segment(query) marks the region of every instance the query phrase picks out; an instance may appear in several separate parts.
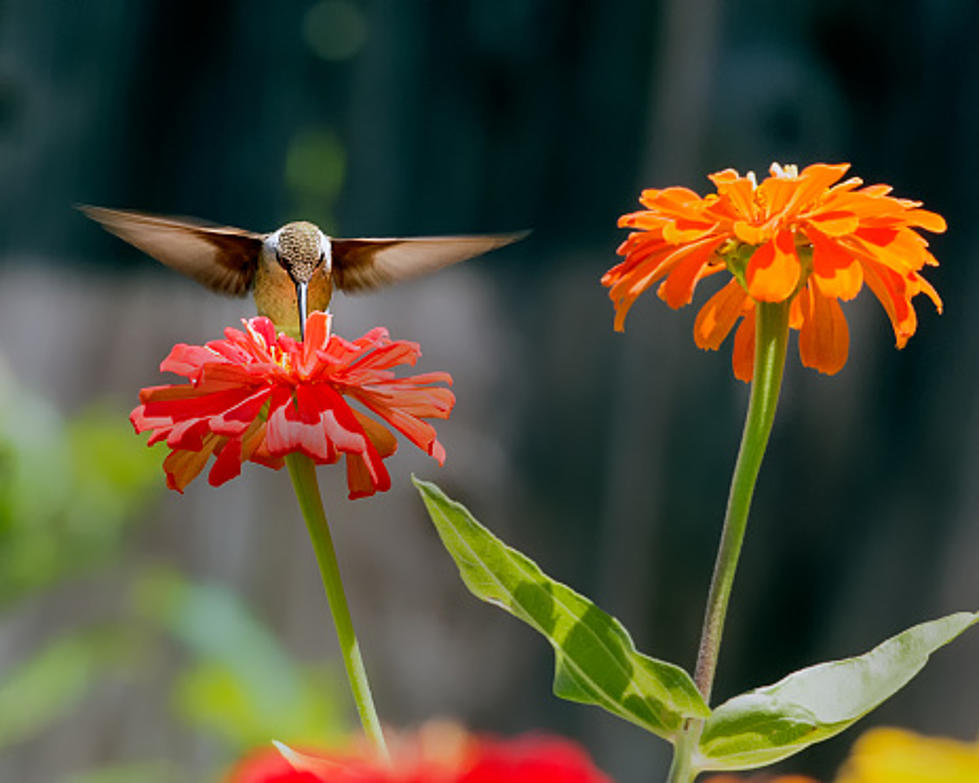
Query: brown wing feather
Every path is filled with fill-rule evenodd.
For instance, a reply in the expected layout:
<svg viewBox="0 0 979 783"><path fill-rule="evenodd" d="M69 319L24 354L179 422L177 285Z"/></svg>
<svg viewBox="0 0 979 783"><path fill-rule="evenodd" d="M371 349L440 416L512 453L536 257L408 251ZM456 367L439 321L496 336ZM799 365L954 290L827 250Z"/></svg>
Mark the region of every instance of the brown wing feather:
<svg viewBox="0 0 979 783"><path fill-rule="evenodd" d="M523 238L530 232L525 231L516 233L488 235L387 238L331 239L333 274L337 287L346 292L358 292L422 275L485 253Z"/></svg>
<svg viewBox="0 0 979 783"><path fill-rule="evenodd" d="M190 218L171 218L133 211L80 205L80 210L88 217L100 223L104 229L136 247L171 268L188 276L216 292L238 296L244 295L250 288L265 235L232 227L213 225Z"/></svg>

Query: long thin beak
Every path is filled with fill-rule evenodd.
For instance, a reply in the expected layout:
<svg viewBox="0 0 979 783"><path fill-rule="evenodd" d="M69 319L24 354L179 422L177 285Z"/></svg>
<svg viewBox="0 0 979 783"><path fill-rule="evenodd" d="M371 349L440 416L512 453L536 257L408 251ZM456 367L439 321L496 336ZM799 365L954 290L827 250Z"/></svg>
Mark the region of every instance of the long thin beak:
<svg viewBox="0 0 979 783"><path fill-rule="evenodd" d="M305 324L307 316L307 305L308 283L295 281L294 282L296 290L298 310L299 315L300 331L301 340L304 341L305 337Z"/></svg>

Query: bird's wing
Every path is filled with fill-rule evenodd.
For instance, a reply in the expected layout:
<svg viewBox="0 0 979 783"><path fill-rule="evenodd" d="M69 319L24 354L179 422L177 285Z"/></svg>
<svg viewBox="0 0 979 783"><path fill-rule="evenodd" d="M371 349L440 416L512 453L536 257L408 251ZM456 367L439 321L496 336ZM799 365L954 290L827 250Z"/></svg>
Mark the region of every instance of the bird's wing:
<svg viewBox="0 0 979 783"><path fill-rule="evenodd" d="M128 210L122 210L91 206L78 206L85 215L101 224L104 229L136 247L169 267L190 277L216 292L236 296L244 295L252 284L259 254L266 235L231 227L215 225L189 218L166 217Z"/></svg>
<svg viewBox="0 0 979 783"><path fill-rule="evenodd" d="M529 231L505 234L392 238L347 238L331 239L333 274L337 287L346 292L359 292L418 276L485 253L524 238Z"/></svg>

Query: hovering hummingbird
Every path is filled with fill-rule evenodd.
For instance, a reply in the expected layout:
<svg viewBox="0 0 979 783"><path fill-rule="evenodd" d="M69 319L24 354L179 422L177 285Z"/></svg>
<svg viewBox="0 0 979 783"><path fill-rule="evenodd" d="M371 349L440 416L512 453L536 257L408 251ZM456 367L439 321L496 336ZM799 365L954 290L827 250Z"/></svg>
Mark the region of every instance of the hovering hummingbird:
<svg viewBox="0 0 979 783"><path fill-rule="evenodd" d="M313 223L302 221L288 223L271 233L259 233L187 218L166 217L134 211L80 205L80 210L108 231L171 268L190 277L214 291L238 297L252 290L259 314L269 317L278 330L303 338L307 311L327 309L334 289L357 293L417 276L488 252L523 238L528 232L485 235L390 238L336 238L326 235Z"/></svg>

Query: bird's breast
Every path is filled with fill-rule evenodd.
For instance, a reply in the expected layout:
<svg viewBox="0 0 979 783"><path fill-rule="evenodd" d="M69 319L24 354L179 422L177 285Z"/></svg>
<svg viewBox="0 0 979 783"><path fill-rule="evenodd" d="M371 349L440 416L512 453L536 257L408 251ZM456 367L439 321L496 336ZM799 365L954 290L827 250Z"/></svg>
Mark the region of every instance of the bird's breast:
<svg viewBox="0 0 979 783"><path fill-rule="evenodd" d="M299 340L299 323L298 306L294 282L288 273L278 262L273 251L263 247L256 270L253 292L258 314L268 317L273 323L278 331L282 331ZM332 295L332 280L322 263L315 271L309 283L307 304L309 312L327 309Z"/></svg>

